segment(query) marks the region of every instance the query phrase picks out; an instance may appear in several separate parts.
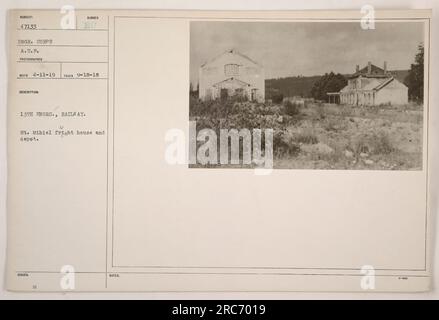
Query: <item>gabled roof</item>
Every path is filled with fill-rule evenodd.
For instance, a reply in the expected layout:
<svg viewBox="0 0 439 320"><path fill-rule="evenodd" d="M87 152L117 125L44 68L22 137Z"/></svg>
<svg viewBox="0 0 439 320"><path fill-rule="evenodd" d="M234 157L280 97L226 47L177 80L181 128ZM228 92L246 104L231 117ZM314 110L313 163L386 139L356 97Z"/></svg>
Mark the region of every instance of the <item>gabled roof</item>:
<svg viewBox="0 0 439 320"><path fill-rule="evenodd" d="M367 84L366 86L360 89L350 89L348 85L344 87L344 88L340 90L340 93L343 93L353 91L370 91L375 90L373 91L378 91L382 89L394 81L399 81L394 78L394 77L390 77L386 79L376 79Z"/></svg>
<svg viewBox="0 0 439 320"><path fill-rule="evenodd" d="M344 93L350 91L349 89L349 85L346 85L345 87L340 90L340 93Z"/></svg>
<svg viewBox="0 0 439 320"><path fill-rule="evenodd" d="M233 77L226 79L222 81L216 83L212 86L219 86L220 84L227 83L237 83L242 86L249 86L251 85L245 82L240 80Z"/></svg>
<svg viewBox="0 0 439 320"><path fill-rule="evenodd" d="M348 77L351 78L355 78L359 76L374 78L386 78L390 76L381 68L373 64L371 64L371 72L369 72L369 68L370 67L366 66Z"/></svg>
<svg viewBox="0 0 439 320"><path fill-rule="evenodd" d="M377 91L383 88L395 80L395 79L396 78L392 77L383 82L378 86L375 88L373 89Z"/></svg>
<svg viewBox="0 0 439 320"><path fill-rule="evenodd" d="M380 68L373 64L371 64L371 74L384 74L384 69ZM364 74L368 74L368 66L365 67L359 71L359 73Z"/></svg>
<svg viewBox="0 0 439 320"><path fill-rule="evenodd" d="M201 68L210 63L211 63L215 61L224 55L228 54L231 55L236 55L241 57L247 60L260 67L262 67L261 65L252 59L236 50L232 48L232 49L227 50L218 55L211 59L207 61L200 66Z"/></svg>
<svg viewBox="0 0 439 320"><path fill-rule="evenodd" d="M366 90L364 91L374 90L378 87L384 82L382 81L386 81L386 79L369 78L364 80L364 84L360 90Z"/></svg>

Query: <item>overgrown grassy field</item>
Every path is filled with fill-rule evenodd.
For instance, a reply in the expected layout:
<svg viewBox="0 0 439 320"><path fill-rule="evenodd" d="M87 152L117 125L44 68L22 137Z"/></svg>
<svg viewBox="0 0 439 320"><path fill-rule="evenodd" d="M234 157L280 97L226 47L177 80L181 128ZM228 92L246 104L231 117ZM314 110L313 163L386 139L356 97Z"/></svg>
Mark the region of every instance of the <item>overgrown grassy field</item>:
<svg viewBox="0 0 439 320"><path fill-rule="evenodd" d="M293 103L275 104L264 104L242 101L215 101L204 103L193 99L190 106L190 120L197 120L197 129L210 128L215 130L224 129L258 128L263 129L271 127L274 131L274 167L284 169L353 169L376 170L422 170L423 107L418 105L359 107L313 103L305 105L297 105Z"/></svg>

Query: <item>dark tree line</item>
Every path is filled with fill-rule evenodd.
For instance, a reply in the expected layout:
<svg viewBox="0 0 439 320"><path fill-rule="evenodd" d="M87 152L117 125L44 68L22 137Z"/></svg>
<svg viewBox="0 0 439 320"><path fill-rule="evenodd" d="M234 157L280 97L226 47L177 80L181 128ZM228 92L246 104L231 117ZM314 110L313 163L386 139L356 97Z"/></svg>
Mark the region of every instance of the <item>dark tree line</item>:
<svg viewBox="0 0 439 320"><path fill-rule="evenodd" d="M422 44L418 46L418 53L416 54L414 63L412 64L408 74L404 81L404 83L408 88L409 99L413 101L419 102L423 102L424 90L424 47Z"/></svg>
<svg viewBox="0 0 439 320"><path fill-rule="evenodd" d="M327 92L338 92L347 85L347 81L345 77L339 73L335 75L334 71L329 73L327 73L315 82L311 90L311 94L313 98L317 100L328 101L328 97Z"/></svg>
<svg viewBox="0 0 439 320"><path fill-rule="evenodd" d="M290 97L299 96L308 98L311 97L311 89L314 84L321 76L294 76L288 77L272 79L266 79L265 84L266 92L265 90L265 95L267 99L272 99L273 102L278 101L282 102L282 98L278 97Z"/></svg>

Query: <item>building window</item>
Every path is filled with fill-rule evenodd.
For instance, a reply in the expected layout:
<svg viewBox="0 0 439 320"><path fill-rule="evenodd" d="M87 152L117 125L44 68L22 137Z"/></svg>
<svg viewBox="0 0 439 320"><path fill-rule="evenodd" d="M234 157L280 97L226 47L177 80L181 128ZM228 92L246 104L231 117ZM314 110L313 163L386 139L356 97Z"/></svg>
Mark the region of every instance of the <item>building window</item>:
<svg viewBox="0 0 439 320"><path fill-rule="evenodd" d="M226 76L235 76L239 75L239 65L235 64L228 64L224 66L224 71Z"/></svg>
<svg viewBox="0 0 439 320"><path fill-rule="evenodd" d="M352 89L356 89L356 81L354 80L349 80L349 84Z"/></svg>

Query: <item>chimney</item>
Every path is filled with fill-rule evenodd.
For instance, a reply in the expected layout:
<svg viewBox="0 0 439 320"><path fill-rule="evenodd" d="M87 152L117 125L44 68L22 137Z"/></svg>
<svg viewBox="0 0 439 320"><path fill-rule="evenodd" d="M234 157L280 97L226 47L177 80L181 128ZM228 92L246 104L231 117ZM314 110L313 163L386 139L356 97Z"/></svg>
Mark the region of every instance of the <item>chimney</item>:
<svg viewBox="0 0 439 320"><path fill-rule="evenodd" d="M360 69L360 66L358 65L356 65L356 73L359 73Z"/></svg>
<svg viewBox="0 0 439 320"><path fill-rule="evenodd" d="M370 74L372 73L372 65L370 61L368 63L368 69L367 73Z"/></svg>
<svg viewBox="0 0 439 320"><path fill-rule="evenodd" d="M384 68L384 74L387 74L387 61L384 61L384 65L383 70Z"/></svg>

